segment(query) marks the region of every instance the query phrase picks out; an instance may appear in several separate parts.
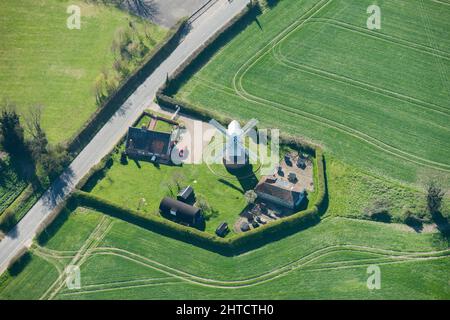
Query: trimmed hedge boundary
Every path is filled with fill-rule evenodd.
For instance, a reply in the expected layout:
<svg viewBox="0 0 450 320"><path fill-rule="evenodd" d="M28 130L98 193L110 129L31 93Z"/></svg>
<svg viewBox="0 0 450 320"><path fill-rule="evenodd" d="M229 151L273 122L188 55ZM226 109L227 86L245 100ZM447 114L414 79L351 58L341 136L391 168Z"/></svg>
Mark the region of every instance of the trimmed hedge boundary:
<svg viewBox="0 0 450 320"><path fill-rule="evenodd" d="M68 206L80 206L89 208L167 236L214 251L220 254L230 256L244 252L282 238L316 224L320 221L320 217L324 210L324 206L327 201L327 193L324 160L321 148L316 148L315 153L317 169L318 192L314 206L311 208L272 222L255 229L224 239L193 228L184 226L158 216L144 215L138 211L127 208L91 194L80 190L75 191L67 203ZM300 148L305 148L305 144L301 141L291 142L291 145Z"/></svg>
<svg viewBox="0 0 450 320"><path fill-rule="evenodd" d="M76 153L83 149L86 144L111 117L126 100L135 89L141 85L142 81L150 75L173 51L178 45L183 37L188 25L187 19L182 19L175 26L171 28L165 40L158 45L153 51L144 61L141 66L125 79L124 79L119 87L95 112L79 131L67 142L66 147L69 152Z"/></svg>

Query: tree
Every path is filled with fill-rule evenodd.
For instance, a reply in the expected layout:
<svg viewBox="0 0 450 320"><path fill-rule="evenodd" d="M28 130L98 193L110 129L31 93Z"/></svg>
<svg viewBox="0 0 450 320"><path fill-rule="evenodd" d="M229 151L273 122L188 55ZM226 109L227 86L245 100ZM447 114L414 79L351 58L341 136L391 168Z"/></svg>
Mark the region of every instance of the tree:
<svg viewBox="0 0 450 320"><path fill-rule="evenodd" d="M28 143L31 154L35 162L39 162L43 154L47 153L48 141L45 132L41 126L41 119L43 106L38 105L29 109L28 113L24 116L25 122L25 126L28 133L31 137L31 141Z"/></svg>
<svg viewBox="0 0 450 320"><path fill-rule="evenodd" d="M257 198L257 195L255 191L253 190L247 190L249 191L245 192L244 196L247 201L248 204L254 204Z"/></svg>
<svg viewBox="0 0 450 320"><path fill-rule="evenodd" d="M430 180L427 184L426 188L427 194L427 207L429 211L432 215L439 213L442 205L442 201L444 197L445 193L441 185L435 180Z"/></svg>
<svg viewBox="0 0 450 320"><path fill-rule="evenodd" d="M214 217L217 217L219 213L218 212L217 210L213 209L205 198L201 195L197 195L197 200L195 205L202 210L203 215L205 220L207 221Z"/></svg>
<svg viewBox="0 0 450 320"><path fill-rule="evenodd" d="M66 165L68 165L70 158L66 150L60 145L54 146L56 147L50 146L47 148L47 152L41 155L40 162L43 168L48 175L50 179L53 179L59 175L64 169Z"/></svg>
<svg viewBox="0 0 450 320"><path fill-rule="evenodd" d="M0 132L1 142L3 147L5 151L14 156L22 156L26 154L27 150L24 138L24 130L21 125L19 116L16 110L16 106L8 101L5 101L1 109L0 118Z"/></svg>

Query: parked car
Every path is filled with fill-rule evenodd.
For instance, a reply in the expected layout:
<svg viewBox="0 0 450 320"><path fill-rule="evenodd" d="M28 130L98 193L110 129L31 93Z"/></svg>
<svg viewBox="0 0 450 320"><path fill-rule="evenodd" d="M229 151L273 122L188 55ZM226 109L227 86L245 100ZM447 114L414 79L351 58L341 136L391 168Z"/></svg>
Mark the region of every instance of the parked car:
<svg viewBox="0 0 450 320"><path fill-rule="evenodd" d="M270 212L269 211L268 216L273 219L278 219L279 217L272 212Z"/></svg>
<svg viewBox="0 0 450 320"><path fill-rule="evenodd" d="M248 223L244 222L241 224L241 231L245 232L250 230L250 227Z"/></svg>
<svg viewBox="0 0 450 320"><path fill-rule="evenodd" d="M267 222L263 217L259 216L258 215L255 219L257 223L258 222L260 224L266 224Z"/></svg>
<svg viewBox="0 0 450 320"><path fill-rule="evenodd" d="M258 228L260 226L257 221L253 221L252 225L254 229L255 228Z"/></svg>

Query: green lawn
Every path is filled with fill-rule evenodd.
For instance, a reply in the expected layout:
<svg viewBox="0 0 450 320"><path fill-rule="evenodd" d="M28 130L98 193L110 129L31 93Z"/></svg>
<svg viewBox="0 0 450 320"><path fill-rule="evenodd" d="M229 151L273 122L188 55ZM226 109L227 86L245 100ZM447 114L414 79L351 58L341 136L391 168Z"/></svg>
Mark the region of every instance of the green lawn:
<svg viewBox="0 0 450 320"><path fill-rule="evenodd" d="M34 1L28 0L5 0L0 3L0 34L2 35L0 43L0 99L7 98L15 102L19 106L19 110L23 115L30 106L40 104L44 106L42 124L51 143L63 142L71 138L97 108L94 92L94 83L97 76L104 70L112 69L114 57L110 47L117 29L127 27L131 18L139 28L145 25L143 21L115 8L89 4L85 1L51 0ZM75 5L81 6L81 30L69 30L66 26L66 21L69 16L66 12L68 5ZM154 43L159 42L166 35L166 30L145 22Z"/></svg>
<svg viewBox="0 0 450 320"><path fill-rule="evenodd" d="M146 214L158 214L160 201L165 196L176 197L177 192L176 179L181 182L181 187L191 185L194 189L197 198L203 198L207 201L214 213L206 223L206 231L212 233L222 221L226 221L232 226L247 204L243 193L249 189L248 185L250 178L241 180L227 172L222 165L213 165L209 166L205 164L198 165L186 164L180 167L163 165L157 166L149 162L129 159L127 164L121 164L119 154L113 154L114 161L112 166L107 170L105 176L97 182L90 181L86 187L93 194L134 210L138 210ZM174 191L172 195L169 188Z"/></svg>
<svg viewBox="0 0 450 320"><path fill-rule="evenodd" d="M328 0L283 0L262 15L226 45L174 95L194 105L244 119L256 117L267 127L279 127L293 134L306 137L324 145L325 149L345 162L357 166L378 176L384 176L410 183L420 184L428 175L439 175L446 183L450 183L450 133L449 129L450 105L450 7L437 2L413 0L376 1L382 11L382 30L370 32L366 27L366 9L374 1Z"/></svg>
<svg viewBox="0 0 450 320"><path fill-rule="evenodd" d="M169 133L173 131L174 126L165 121L157 120L155 127L153 130L161 132L165 132ZM148 126L152 119L149 115L145 115L137 122L136 127ZM152 111L152 114L166 118L167 118L167 115L160 114Z"/></svg>
<svg viewBox="0 0 450 320"><path fill-rule="evenodd" d="M344 299L450 299L448 269L450 265L448 241L443 240L439 234L420 234L401 230L392 225L366 221L358 221L341 218L327 218L316 226L260 248L235 257L226 257L149 231L122 221L109 218L109 227L97 234L98 226L104 222L101 214L88 210L78 209L67 217L57 218L66 221L44 248L34 245L30 262L16 275L5 274L0 279L0 299L40 298L57 278L56 266L65 266L75 254L60 246L58 251L51 251L52 257L43 260L42 255L51 242L76 243L81 247L83 242L74 228L80 223L88 227L83 234L94 234L99 240L90 246L90 253L71 247L80 253L81 289L73 291L63 286L51 295L56 299L188 299L278 299L327 298ZM376 264L381 268L381 290L372 291L367 289L367 265ZM28 287L26 283L34 283Z"/></svg>

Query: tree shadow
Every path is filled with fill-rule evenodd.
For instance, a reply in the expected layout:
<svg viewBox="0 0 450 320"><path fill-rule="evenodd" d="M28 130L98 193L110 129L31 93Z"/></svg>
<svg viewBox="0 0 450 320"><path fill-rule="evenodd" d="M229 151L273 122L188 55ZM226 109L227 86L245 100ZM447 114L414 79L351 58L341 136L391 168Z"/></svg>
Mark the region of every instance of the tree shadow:
<svg viewBox="0 0 450 320"><path fill-rule="evenodd" d="M236 186L228 181L224 179L221 178L217 180L219 181L219 182L241 193L242 194L246 193L245 192L244 190Z"/></svg>
<svg viewBox="0 0 450 320"><path fill-rule="evenodd" d="M64 199L71 190L73 186L73 180L74 174L72 170L68 167L52 184L50 188L45 192L41 199L44 203L44 205L51 209L56 207L60 202L64 200Z"/></svg>
<svg viewBox="0 0 450 320"><path fill-rule="evenodd" d="M9 275L14 276L12 277L16 276L21 273L30 262L32 257L30 252L27 251L16 261L8 268L8 271Z"/></svg>
<svg viewBox="0 0 450 320"><path fill-rule="evenodd" d="M87 181L81 188L81 190L87 192L91 192L93 189L98 183L100 181L105 178L106 174L106 173L112 166L114 162L112 158L111 158L106 161L105 165L102 169L98 170L92 174L92 175Z"/></svg>
<svg viewBox="0 0 450 320"><path fill-rule="evenodd" d="M279 3L279 0L266 0L267 6L272 9L274 7Z"/></svg>
<svg viewBox="0 0 450 320"><path fill-rule="evenodd" d="M439 211L432 213L432 218L435 223L437 227L437 228L442 235L442 236L448 240L450 239L450 225L448 219L449 218L444 217L442 213Z"/></svg>
<svg viewBox="0 0 450 320"><path fill-rule="evenodd" d="M415 232L420 233L423 231L423 221L418 218L414 216L409 216L405 219L404 223L415 231Z"/></svg>
<svg viewBox="0 0 450 320"><path fill-rule="evenodd" d="M76 206L69 204L67 204L61 211L53 222L41 232L37 238L37 243L41 246L42 246L46 245L51 238L57 233L68 219L72 211L75 210Z"/></svg>
<svg viewBox="0 0 450 320"><path fill-rule="evenodd" d="M125 0L120 3L120 8L124 9L137 16L147 19L151 20L155 19L160 12L158 5L154 0Z"/></svg>

